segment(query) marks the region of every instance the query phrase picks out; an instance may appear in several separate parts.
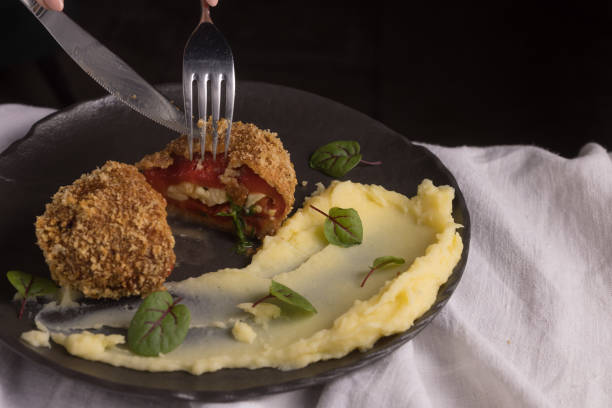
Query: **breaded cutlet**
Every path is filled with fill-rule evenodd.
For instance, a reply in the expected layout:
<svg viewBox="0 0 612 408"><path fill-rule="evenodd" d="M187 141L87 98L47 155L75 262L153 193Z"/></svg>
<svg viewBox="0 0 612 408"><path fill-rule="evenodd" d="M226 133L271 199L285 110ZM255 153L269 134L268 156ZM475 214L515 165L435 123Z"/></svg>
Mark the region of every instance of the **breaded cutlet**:
<svg viewBox="0 0 612 408"><path fill-rule="evenodd" d="M252 231L260 237L274 233L291 210L294 203L294 194L297 181L294 168L289 155L276 133L261 129L250 123L236 122L232 123L230 144L227 159L224 158L225 145L224 138L227 128L227 122L223 119L218 122L219 145L216 162L212 160L212 124L210 118L206 124L208 135L205 148L206 159L203 164L198 164L201 150L200 141L196 139L193 146L194 159L189 162L189 149L187 137L182 136L170 142L163 150L146 156L135 165L143 172L148 180L167 200L170 208L174 208L193 219L214 227L227 230L233 228L227 219L221 219L215 215L226 211L229 201L242 207L249 202L249 195L259 194L263 196L259 201L252 203L255 210L245 217L247 227L252 226ZM204 201L204 193L199 195L193 192L198 186L210 193L224 190L228 201L221 199L211 204L208 200ZM172 195L173 191L178 191L185 196Z"/></svg>
<svg viewBox="0 0 612 408"><path fill-rule="evenodd" d="M164 198L148 184L135 166L109 161L89 174L84 174L71 185L61 187L46 206L44 214L38 217L35 225L38 244L42 250L53 279L61 286L68 286L82 292L87 298L117 298L135 295L144 295L163 288L163 283L173 268L175 262L174 239L166 219L166 203Z"/></svg>

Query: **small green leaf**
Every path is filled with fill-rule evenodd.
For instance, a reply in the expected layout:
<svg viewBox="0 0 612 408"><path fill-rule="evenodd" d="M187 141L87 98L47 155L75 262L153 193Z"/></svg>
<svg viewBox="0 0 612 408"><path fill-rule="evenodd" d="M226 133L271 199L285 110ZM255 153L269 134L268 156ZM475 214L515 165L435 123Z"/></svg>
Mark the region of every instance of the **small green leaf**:
<svg viewBox="0 0 612 408"><path fill-rule="evenodd" d="M311 303L305 298L298 293L287 287L273 280L272 279L269 291L271 295L275 297L279 300L306 311L314 313L317 313L317 311Z"/></svg>
<svg viewBox="0 0 612 408"><path fill-rule="evenodd" d="M19 320L21 318L25 309L26 300L31 297L34 297L54 294L59 288L49 279L31 275L31 274L15 270L7 271L7 278L11 284L15 287L22 297L22 301L18 316Z"/></svg>
<svg viewBox="0 0 612 408"><path fill-rule="evenodd" d="M372 266L370 267L373 269L379 269L390 264L403 264L406 262L403 258L391 256L382 256L384 257L379 257L375 259Z"/></svg>
<svg viewBox="0 0 612 408"><path fill-rule="evenodd" d="M343 247L348 247L362 243L363 230L361 220L357 211L351 208L347 209L336 207L331 208L328 214L312 205L310 205L311 208L323 215L327 218L324 224L324 234L330 244L337 245Z"/></svg>
<svg viewBox="0 0 612 408"><path fill-rule="evenodd" d="M365 283L372 273L376 270L382 268L391 264L395 264L397 265L406 263L403 258L391 256L383 256L375 259L372 266L370 266L370 270L363 280L360 286L363 287Z"/></svg>
<svg viewBox="0 0 612 408"><path fill-rule="evenodd" d="M127 338L128 346L131 351L142 356L154 356L172 351L182 343L188 332L190 321L190 312L185 305L179 304L180 298L174 300L169 293L161 291L152 293L145 298L132 319L128 329Z"/></svg>
<svg viewBox="0 0 612 408"><path fill-rule="evenodd" d="M242 215L250 215L241 207L230 201L230 208L228 212L219 212L215 214L218 216L231 217L235 228L238 240L235 247L238 254L246 255L255 248L256 244L247 238L246 231L246 224Z"/></svg>
<svg viewBox="0 0 612 408"><path fill-rule="evenodd" d="M31 297L54 294L59 288L50 279L32 275L21 271L13 270L6 273L9 281L24 298Z"/></svg>
<svg viewBox="0 0 612 408"><path fill-rule="evenodd" d="M324 233L329 243L343 247L349 247L354 245L361 244L363 233L362 223L357 211L351 208L345 209L337 207L330 208L328 217L325 222L324 227Z"/></svg>
<svg viewBox="0 0 612 408"><path fill-rule="evenodd" d="M338 178L343 176L360 162L362 157L360 153L360 144L356 141L335 141L320 147L311 155L309 162L310 167L321 171L330 176Z"/></svg>

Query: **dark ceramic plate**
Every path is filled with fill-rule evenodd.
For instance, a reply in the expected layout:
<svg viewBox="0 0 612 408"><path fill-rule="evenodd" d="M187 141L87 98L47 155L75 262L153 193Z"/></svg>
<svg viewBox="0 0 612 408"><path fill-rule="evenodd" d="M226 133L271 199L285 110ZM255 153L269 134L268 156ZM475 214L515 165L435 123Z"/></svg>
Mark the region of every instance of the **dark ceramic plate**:
<svg viewBox="0 0 612 408"><path fill-rule="evenodd" d="M459 230L465 246L462 257L447 283L441 287L434 306L406 332L380 339L368 352L354 352L342 358L315 363L304 368L288 372L274 369L226 369L197 376L184 373L156 373L140 372L75 358L56 345L49 349L31 347L20 341L20 333L33 328L31 313L21 320L17 320L17 305L12 302L14 290L5 278L0 279L0 318L3 323L0 339L18 353L70 376L119 391L170 398L221 401L240 399L315 385L360 368L388 354L417 335L434 317L446 303L459 281L465 266L469 247L470 227L468 211L463 197L453 176L434 155L425 148L411 144L406 138L365 115L322 97L289 88L267 84L246 82L239 84L234 118L277 131L291 155L299 181L310 181L307 187L297 186L296 206L300 207L304 197L312 192L316 180L328 185L332 179L309 168L306 160L315 148L332 140L357 140L361 144L365 160L383 160L382 166L354 168L349 174L351 181L379 184L409 196L416 194L416 187L423 178L431 178L436 185L447 184L455 187L454 218L465 227ZM35 243L33 223L55 191L110 159L130 163L137 161L145 154L159 150L176 135L134 112L110 96L74 106L52 115L35 124L26 137L10 146L0 157L0 249L0 271L18 269L48 277L48 271L41 254ZM177 255L182 264L205 263L207 270L230 266L243 266L247 261L228 257L234 242L222 233L206 232L215 243L214 247L204 247L195 252L185 247L177 239ZM170 99L181 100L180 86L166 86L160 88ZM174 272L171 279L182 279L191 273L191 268L185 267Z"/></svg>

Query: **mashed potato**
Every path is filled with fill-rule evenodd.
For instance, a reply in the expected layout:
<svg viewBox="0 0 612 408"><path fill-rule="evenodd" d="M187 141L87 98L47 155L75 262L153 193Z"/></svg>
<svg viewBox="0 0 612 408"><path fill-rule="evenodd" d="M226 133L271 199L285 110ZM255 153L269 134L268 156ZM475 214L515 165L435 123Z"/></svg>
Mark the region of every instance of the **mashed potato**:
<svg viewBox="0 0 612 408"><path fill-rule="evenodd" d="M158 371L182 370L196 374L232 367L296 369L316 361L341 357L356 349L367 350L381 337L404 331L434 303L439 287L446 282L460 258L463 246L451 213L454 190L447 186L437 187L425 179L412 199L379 186L335 181L325 190L306 200L304 206L285 222L276 235L266 237L262 248L246 268L221 270L167 285L173 296L181 296L191 312L192 320L190 331L183 344L174 351L158 357L141 357L132 353L118 341L104 341L104 336L52 335L53 340L67 347L69 352L84 358L139 370ZM324 217L312 209L310 204L326 212L333 206L357 209L363 224L363 244L347 248L329 245L323 233ZM66 332L75 328L86 329L102 323L112 327L127 327L134 312L118 306L107 310L81 313L60 323L46 318L44 309L36 319L53 333ZM281 306L280 313L269 307L260 313L245 310L250 303L266 295L272 278L305 296L319 311L315 315ZM405 258L406 263L376 270L362 288L360 284L375 258L388 255Z"/></svg>

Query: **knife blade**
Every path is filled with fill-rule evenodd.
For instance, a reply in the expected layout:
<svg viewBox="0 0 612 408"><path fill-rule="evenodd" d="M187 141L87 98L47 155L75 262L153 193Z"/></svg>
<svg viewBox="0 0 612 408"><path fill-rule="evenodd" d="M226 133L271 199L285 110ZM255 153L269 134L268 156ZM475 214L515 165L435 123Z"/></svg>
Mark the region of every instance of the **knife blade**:
<svg viewBox="0 0 612 408"><path fill-rule="evenodd" d="M34 0L20 0L49 32L58 43L86 73L111 94L136 111L150 119L176 132L183 134L187 133L183 112L149 84L120 58L105 47L68 17L65 13L48 10L42 7Z"/></svg>

